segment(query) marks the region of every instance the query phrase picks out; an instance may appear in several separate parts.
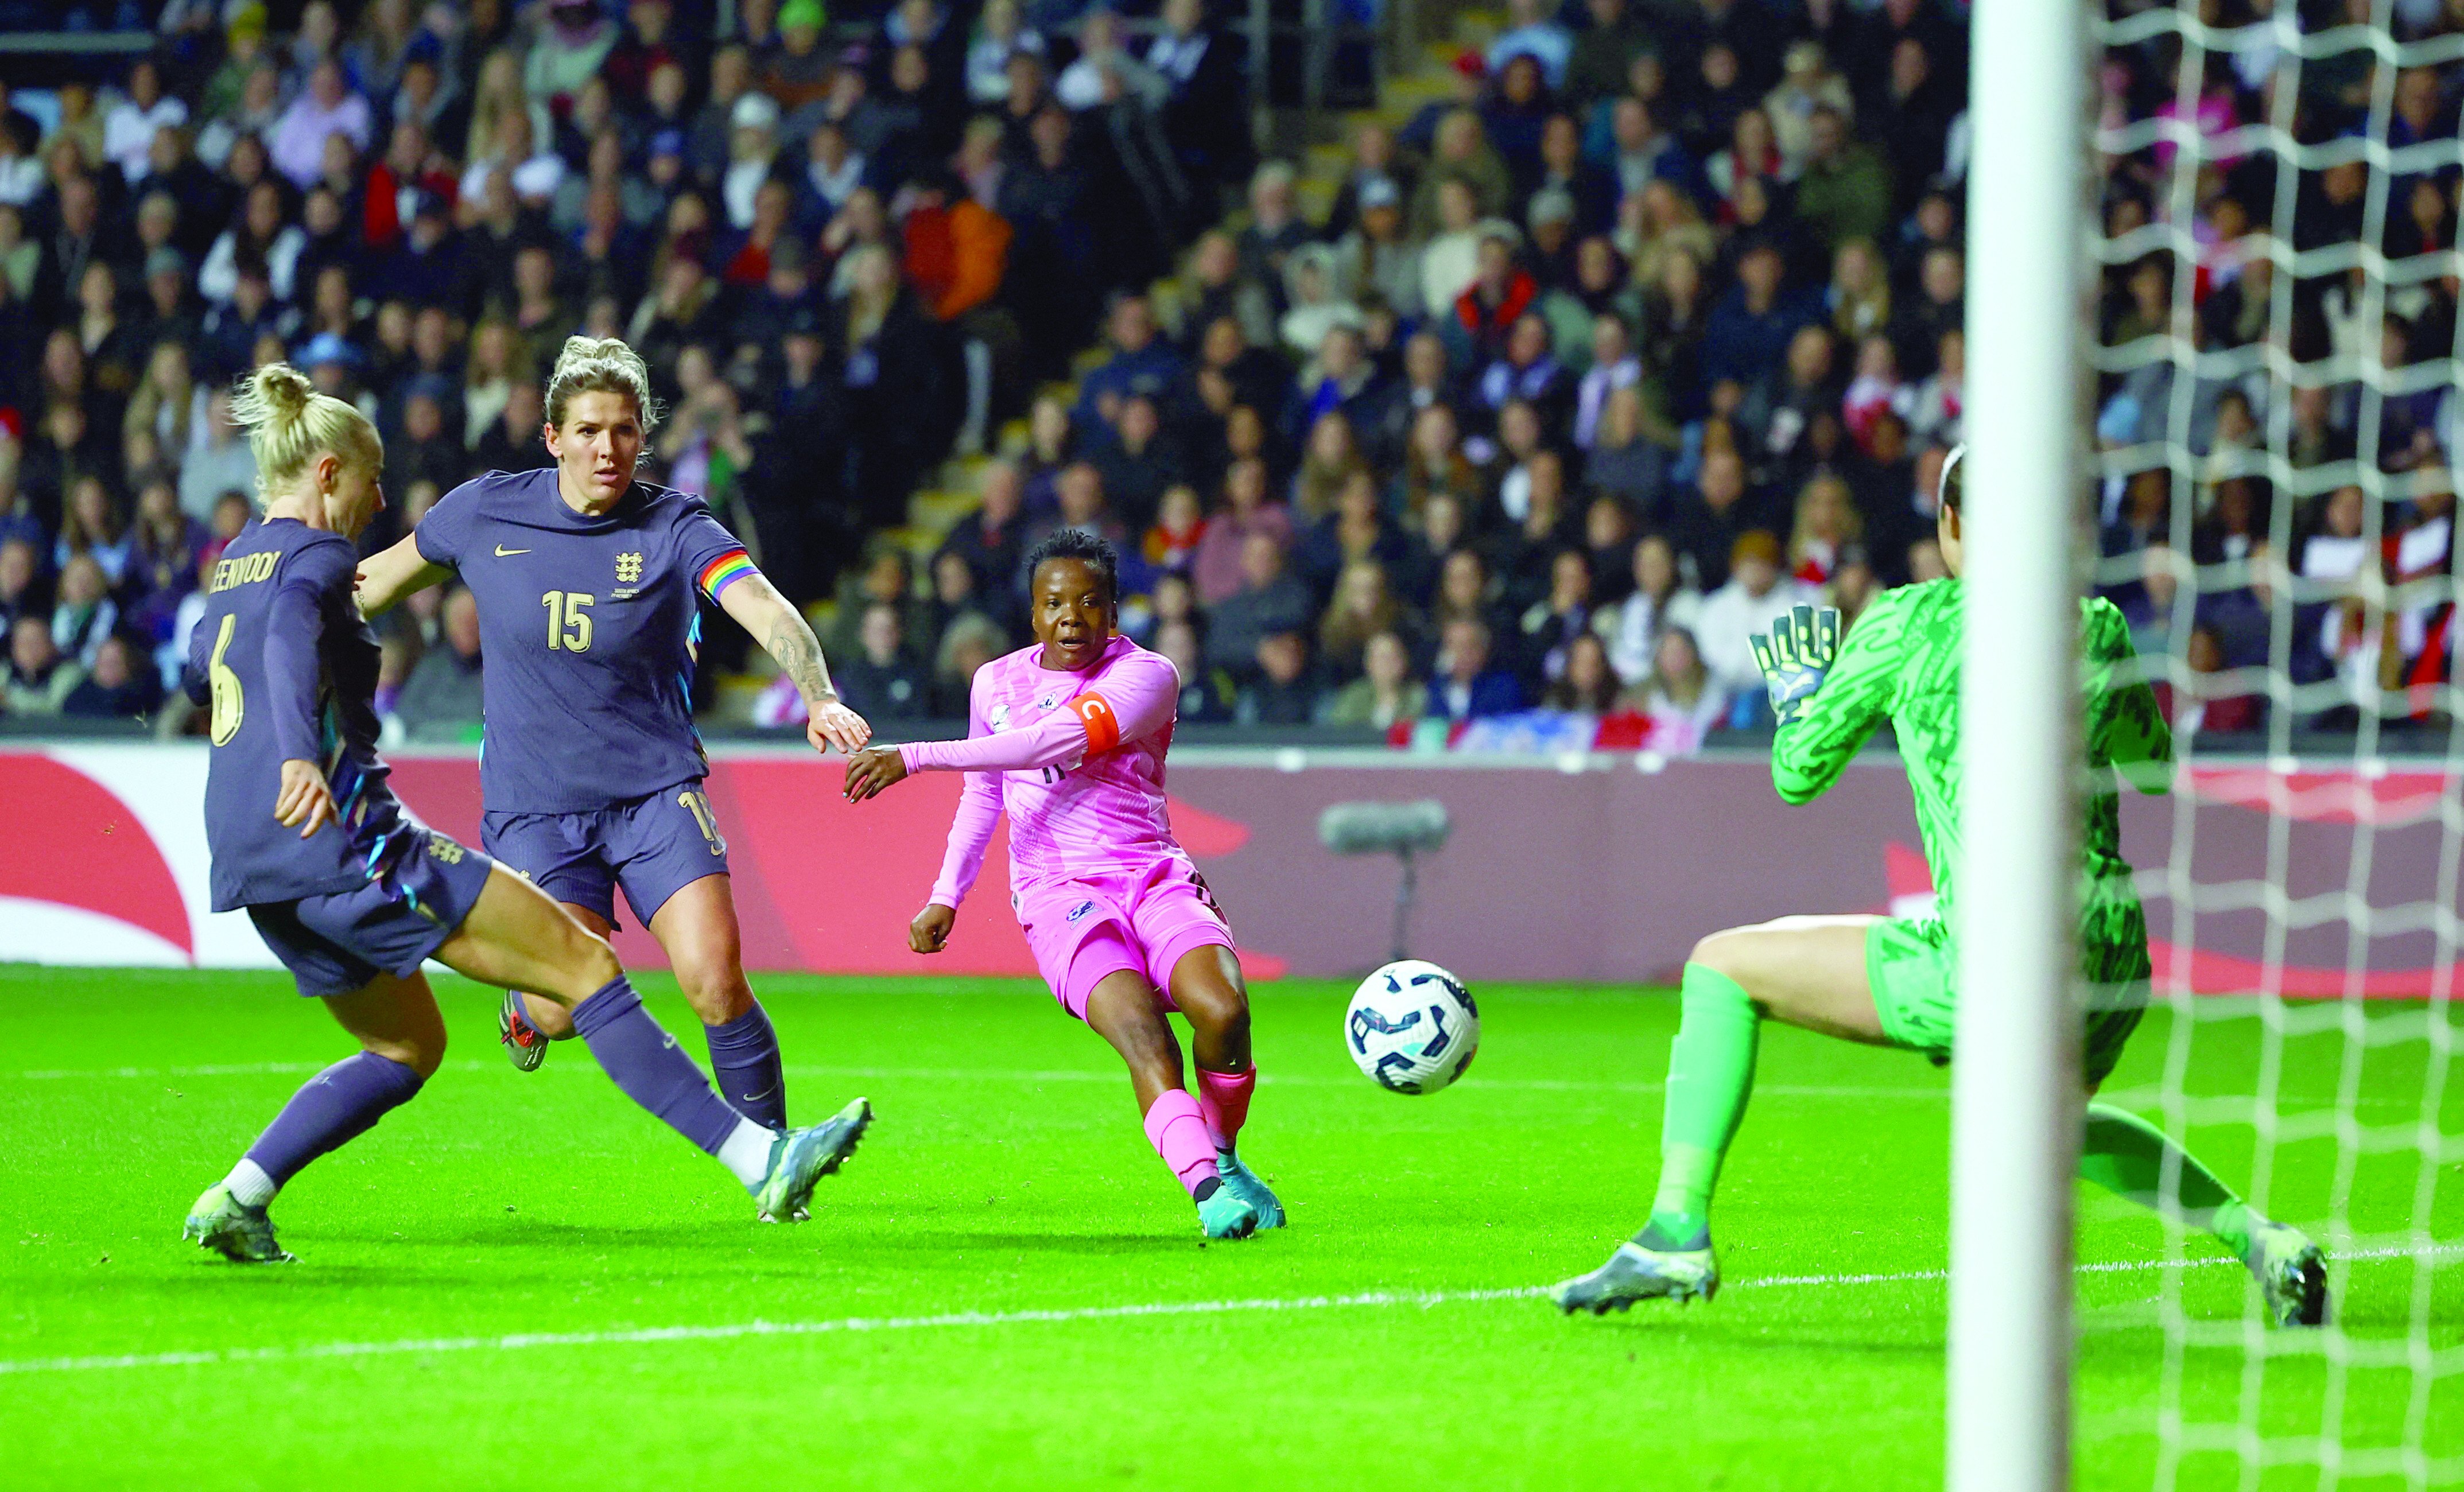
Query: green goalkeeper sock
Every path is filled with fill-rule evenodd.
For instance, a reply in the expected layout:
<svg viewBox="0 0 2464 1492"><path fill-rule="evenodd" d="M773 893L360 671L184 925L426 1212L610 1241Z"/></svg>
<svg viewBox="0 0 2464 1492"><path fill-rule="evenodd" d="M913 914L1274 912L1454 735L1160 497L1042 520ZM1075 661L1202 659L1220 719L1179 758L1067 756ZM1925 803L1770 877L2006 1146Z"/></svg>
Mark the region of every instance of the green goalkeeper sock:
<svg viewBox="0 0 2464 1492"><path fill-rule="evenodd" d="M1672 1044L1661 1140L1661 1168L1649 1225L1636 1238L1643 1246L1666 1250L1706 1247L1709 1204L1725 1153L1739 1124L1751 1088L1761 1018L1745 991L1730 977L1701 963L1688 962L1683 975L1681 1027Z"/></svg>
<svg viewBox="0 0 2464 1492"><path fill-rule="evenodd" d="M2130 1112L2102 1104L2087 1106L2079 1176L2167 1216L2209 1231L2243 1260L2249 1257L2254 1215L2234 1192L2155 1126ZM2178 1168L2175 1190L2168 1196L2163 1188L2168 1153Z"/></svg>

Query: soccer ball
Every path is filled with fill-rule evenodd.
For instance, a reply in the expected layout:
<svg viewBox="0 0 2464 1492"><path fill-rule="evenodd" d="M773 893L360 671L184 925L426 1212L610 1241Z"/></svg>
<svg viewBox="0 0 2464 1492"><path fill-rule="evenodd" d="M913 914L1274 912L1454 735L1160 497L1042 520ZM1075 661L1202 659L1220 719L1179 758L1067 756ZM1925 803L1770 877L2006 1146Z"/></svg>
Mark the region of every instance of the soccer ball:
<svg viewBox="0 0 2464 1492"><path fill-rule="evenodd" d="M1449 971L1425 961L1407 959L1387 964L1362 980L1351 1000L1345 1020L1345 1047L1363 1073L1392 1091L1414 1095L1437 1092L1459 1078L1477 1053L1481 1026L1476 1003L1462 982Z"/></svg>

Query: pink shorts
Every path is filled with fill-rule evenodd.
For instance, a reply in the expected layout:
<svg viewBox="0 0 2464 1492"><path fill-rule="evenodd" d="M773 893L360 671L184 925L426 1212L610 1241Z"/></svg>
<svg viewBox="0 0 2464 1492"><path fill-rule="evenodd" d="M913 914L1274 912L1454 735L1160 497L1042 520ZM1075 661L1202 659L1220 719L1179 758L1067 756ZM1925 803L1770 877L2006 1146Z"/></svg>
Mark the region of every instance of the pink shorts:
<svg viewBox="0 0 2464 1492"><path fill-rule="evenodd" d="M1188 860L1170 857L1140 869L1086 876L1030 886L1013 896L1014 907L1041 974L1065 1010L1084 1021L1090 992L1106 976L1125 970L1138 975L1152 986L1160 1008L1171 1010L1170 976L1178 960L1194 949L1211 946L1236 948L1228 927L1202 877Z"/></svg>

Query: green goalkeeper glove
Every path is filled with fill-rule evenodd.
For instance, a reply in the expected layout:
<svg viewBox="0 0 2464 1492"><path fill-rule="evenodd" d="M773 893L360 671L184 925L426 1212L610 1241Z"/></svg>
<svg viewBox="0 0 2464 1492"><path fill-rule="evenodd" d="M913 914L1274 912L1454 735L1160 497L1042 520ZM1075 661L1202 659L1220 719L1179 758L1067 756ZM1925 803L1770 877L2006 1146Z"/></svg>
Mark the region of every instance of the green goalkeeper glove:
<svg viewBox="0 0 2464 1492"><path fill-rule="evenodd" d="M1837 608L1799 604L1785 616L1775 618L1772 635L1753 634L1749 641L1765 678L1778 726L1794 722L1822 683L1840 647L1841 616Z"/></svg>

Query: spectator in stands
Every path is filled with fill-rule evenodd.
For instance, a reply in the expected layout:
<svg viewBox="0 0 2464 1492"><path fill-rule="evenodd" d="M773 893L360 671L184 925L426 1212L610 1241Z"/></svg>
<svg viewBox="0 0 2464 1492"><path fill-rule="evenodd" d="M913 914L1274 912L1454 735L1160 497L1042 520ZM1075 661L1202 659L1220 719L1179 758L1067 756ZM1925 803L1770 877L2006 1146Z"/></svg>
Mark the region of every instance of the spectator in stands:
<svg viewBox="0 0 2464 1492"><path fill-rule="evenodd" d="M1309 675L1309 642L1298 631L1276 631L1259 639L1251 676L1237 697L1234 719L1241 724L1264 726L1297 726L1311 723L1316 691Z"/></svg>
<svg viewBox="0 0 2464 1492"><path fill-rule="evenodd" d="M5 680L0 680L0 703L9 714L26 718L58 715L65 700L84 680L84 669L74 661L63 657L54 641L51 624L38 616L22 616L11 628L10 665Z"/></svg>
<svg viewBox="0 0 2464 1492"><path fill-rule="evenodd" d="M1730 380L1749 386L1780 363L1782 352L1800 325L1819 315L1819 304L1785 290L1786 261L1779 246L1768 238L1749 243L1737 260L1736 283L1705 322L1701 358L1703 378L1712 381Z"/></svg>
<svg viewBox="0 0 2464 1492"><path fill-rule="evenodd" d="M1288 689L1331 693L1367 661L1371 565L1412 649L1411 605L1492 628L1492 668L1563 674L1595 630L1620 678L1639 679L1676 619L1723 587L1741 535L1786 535L1779 565L1852 610L1877 582L1936 574L1930 492L1963 403L1962 28L1936 0L1860 7L1585 0L1587 15L1514 0L1507 33L1399 132L1364 114L1343 160L1293 168L1251 160L1243 60L1196 0L1164 0L1154 36L1127 44L1115 16L989 0L973 37L935 0L830 12L809 0L719 8L557 0L429 18L414 0L311 1L280 37L247 5L223 28L180 7L164 53L128 67L122 96L65 87L51 134L0 95L0 401L22 415L0 485L0 540L26 538L32 566L89 555L123 624L166 648L194 598L192 563L245 521L254 472L222 390L262 357L315 358L319 379L377 411L402 512L476 468L539 462L538 388L517 370L580 327L631 336L676 410L656 475L738 506L781 584L817 596L879 530L906 525L955 439L977 450L1040 378L1065 378L1111 294L1106 362L1035 415L1023 465L983 473L984 501L942 543L973 585L903 631L938 667L965 617L1014 625L1020 541L1061 521L1128 539L1125 592L1157 588L1152 636L1191 658L1190 718L1233 713L1175 569L1212 611L1245 590L1248 539L1267 533L1307 601L1289 627L1309 656ZM2201 383L2179 431L2164 360L2099 387L2112 442L2184 441L2199 457L2192 560L2269 564L2262 389ZM2266 340L2274 268L2249 249L2275 198L2241 168L2210 173L2188 218L2195 348L2215 353ZM2295 287L2294 356L2407 364L2452 340L2452 295L2432 278L2377 307L2365 275ZM2388 513L2389 554L2365 556L2346 495L2294 522L2298 566L2318 585L2444 572L2438 497ZM2102 521L2135 617L2171 516L2167 483L2122 482ZM2369 618L2305 601L2294 672L2382 688ZM2290 398L2292 469L2350 460L2361 443L2352 387L2304 380ZM2299 194L2292 246L2343 251L2365 227L2367 169L2337 165ZM2373 435L2390 469L2446 464L2453 398L2393 392ZM2111 274L2103 342L2175 337L2172 267L2151 262ZM2266 580L2185 608L2234 666L2265 659ZM2383 252L2398 260L2453 247L2446 183L2399 183ZM2104 162L2108 231L2146 228L2172 143ZM2117 50L2109 125L2160 118L2172 105L2168 54ZM2440 140L2453 66L2400 70L2390 143ZM2204 76L2191 128L2264 116L2256 55ZM2326 139L2366 96L2366 76L2314 58L2304 107ZM2441 619L2402 614L2385 681L2445 669ZM1166 340L1144 284L1182 261ZM1247 222L1214 228L1221 189L1247 185ZM1594 584L1578 609L1565 550L1588 559ZM875 599L851 581L847 647ZM1226 662L1261 680L1260 633ZM47 621L45 577L16 587Z"/></svg>
<svg viewBox="0 0 2464 1492"><path fill-rule="evenodd" d="M849 252L850 286L834 343L843 350L849 445L847 492L871 524L885 527L903 516L906 503L933 452L947 449L957 416L949 392L946 334L917 305L887 250L867 245Z"/></svg>
<svg viewBox="0 0 2464 1492"><path fill-rule="evenodd" d="M1820 594L1782 572L1780 541L1770 532L1757 530L1740 536L1733 546L1727 582L1705 596L1697 616L1695 633L1700 652L1713 681L1747 708L1763 698L1761 671L1749 644L1751 634L1770 632L1773 617L1785 615L1795 605L1818 603Z"/></svg>
<svg viewBox="0 0 2464 1492"><path fill-rule="evenodd" d="M1191 572L1200 604L1212 608L1240 590L1245 582L1249 538L1260 535L1269 539L1280 553L1292 542L1293 531L1288 508L1268 498L1266 464L1255 456L1237 459L1225 470L1221 506L1210 517L1192 561Z"/></svg>
<svg viewBox="0 0 2464 1492"><path fill-rule="evenodd" d="M1521 672L1534 692L1564 676L1569 651L1576 640L1590 634L1593 616L1591 569L1588 556L1578 548L1555 550L1548 565L1548 592L1531 602L1521 614L1516 647Z"/></svg>
<svg viewBox="0 0 2464 1492"><path fill-rule="evenodd" d="M1677 496L1665 529L1679 560L1679 573L1705 594L1722 586L1728 580L1730 560L1740 538L1749 532L1775 528L1776 521L1765 500L1749 490L1746 462L1734 450L1714 450L1703 455L1696 491Z"/></svg>
<svg viewBox="0 0 2464 1492"><path fill-rule="evenodd" d="M1419 641L1419 619L1412 607L1393 592L1386 567L1374 558L1362 557L1346 563L1333 589L1333 599L1318 625L1319 654L1328 675L1338 682L1354 678L1363 670L1365 652L1375 638L1384 636L1404 641L1407 647Z"/></svg>
<svg viewBox="0 0 2464 1492"><path fill-rule="evenodd" d="M998 460L988 463L982 474L979 506L956 523L944 542L942 553L954 554L965 561L975 574L977 591L994 599L1007 594L1023 558L1022 519L1025 478L1015 462ZM1009 617L1007 604L995 601L1003 620Z"/></svg>
<svg viewBox="0 0 2464 1492"><path fill-rule="evenodd" d="M1148 528L1141 547L1147 562L1160 574L1185 577L1194 563L1199 545L1208 527L1202 505L1194 487L1177 482L1161 494L1155 522Z"/></svg>
<svg viewBox="0 0 2464 1492"><path fill-rule="evenodd" d="M59 603L52 606L52 645L80 668L94 668L94 656L121 623L121 603L111 598L111 584L91 549L74 554L59 565Z"/></svg>
<svg viewBox="0 0 2464 1492"><path fill-rule="evenodd" d="M1595 634L1584 632L1573 637L1566 649L1564 668L1542 694L1542 708L1555 712L1595 716L1609 715L1617 710L1620 683L1607 661L1605 646Z"/></svg>
<svg viewBox="0 0 2464 1492"><path fill-rule="evenodd" d="M2266 699L2261 695L2235 689L2224 676L2229 667L2221 635L2214 627L2203 624L2190 629L2185 650L2185 661L2189 673L2189 687L2174 702L2171 724L2176 734L2186 737L2204 732L2211 734L2247 734L2260 729L2264 723Z"/></svg>
<svg viewBox="0 0 2464 1492"><path fill-rule="evenodd" d="M1494 220L1485 223L1479 217L1480 205L1475 186L1462 174L1433 175L1423 190L1433 194L1435 230L1426 236L1419 253L1419 303L1434 318L1445 318L1480 273L1483 241L1491 235L1504 234L1510 244L1514 232L1510 226Z"/></svg>
<svg viewBox="0 0 2464 1492"><path fill-rule="evenodd" d="M1231 719L1237 697L1237 689L1222 670L1211 669L1202 662L1199 629L1192 620L1183 619L1163 623L1156 631L1154 649L1172 662L1182 683L1177 708L1177 719L1183 723L1220 724Z"/></svg>
<svg viewBox="0 0 2464 1492"><path fill-rule="evenodd" d="M1438 661L1438 675L1428 688L1428 715L1456 723L1520 711L1525 703L1523 691L1511 671L1491 667L1491 630L1484 622L1460 615L1444 623Z"/></svg>
<svg viewBox="0 0 2464 1492"><path fill-rule="evenodd" d="M1538 61L1550 88L1565 84L1573 47L1573 37L1541 0L1510 0L1509 14L1514 24L1492 43L1485 58L1490 73L1502 72L1509 61L1518 56L1530 56Z"/></svg>
<svg viewBox="0 0 2464 1492"><path fill-rule="evenodd" d="M337 132L348 140L355 153L366 148L371 139L371 113L366 99L351 90L340 60L328 59L316 63L309 72L307 85L283 113L268 141L275 168L300 189L306 189L321 174L326 139Z"/></svg>
<svg viewBox="0 0 2464 1492"><path fill-rule="evenodd" d="M1113 512L1128 529L1141 534L1155 521L1164 492L1181 479L1185 467L1177 444L1163 427L1155 397L1135 392L1121 401L1115 426L1097 434L1093 461Z"/></svg>
<svg viewBox="0 0 2464 1492"><path fill-rule="evenodd" d="M1640 691L1639 703L1655 727L1646 742L1653 748L1668 754L1690 753L1727 719L1733 708L1729 691L1710 674L1690 629L1673 625L1662 632L1654 649L1654 665L1648 681Z"/></svg>
<svg viewBox="0 0 2464 1492"><path fill-rule="evenodd" d="M1307 525L1318 524L1334 512L1342 491L1355 476L1367 474L1368 467L1354 440L1352 425L1340 408L1331 408L1317 417L1309 429L1304 457L1291 484L1291 507L1296 520Z"/></svg>
<svg viewBox="0 0 2464 1492"><path fill-rule="evenodd" d="M33 540L22 536L0 539L0 631L11 629L20 618L33 617L49 624L51 602L43 581L38 554Z"/></svg>
<svg viewBox="0 0 2464 1492"><path fill-rule="evenodd" d="M977 670L1007 649L1009 637L1001 626L980 613L969 612L957 619L943 634L935 654L930 713L935 719L961 721L968 719L972 682Z"/></svg>
<svg viewBox="0 0 2464 1492"><path fill-rule="evenodd" d="M159 64L152 57L141 57L130 69L122 97L105 117L102 152L105 159L117 165L129 185L143 181L150 168L150 156L157 130L182 128L188 119L188 107L182 99L165 95Z"/></svg>
<svg viewBox="0 0 2464 1492"><path fill-rule="evenodd" d="M1108 425L1116 419L1120 401L1134 392L1159 399L1171 391L1185 369L1179 354L1159 335L1149 299L1141 294L1124 294L1113 302L1107 324L1112 354L1083 380L1076 416L1081 420L1100 419Z"/></svg>
<svg viewBox="0 0 2464 1492"><path fill-rule="evenodd" d="M429 648L411 669L394 702L394 713L404 730L416 737L455 739L483 717L481 641L477 603L467 588L456 586L443 599L439 646Z"/></svg>
<svg viewBox="0 0 2464 1492"><path fill-rule="evenodd" d="M1024 548L1030 551L1050 534L1065 529L1077 529L1105 538L1120 549L1127 546L1128 531L1111 508L1100 469L1090 462L1079 460L1063 469L1054 484L1055 511L1045 519L1030 524L1023 536ZM1145 587L1136 583L1134 549L1123 556L1125 590L1134 594ZM1023 572L1014 579L1023 597L1031 578Z"/></svg>
<svg viewBox="0 0 2464 1492"><path fill-rule="evenodd" d="M1416 320L1424 313L1419 255L1406 236L1400 188L1391 177L1381 174L1364 183L1357 191L1355 220L1334 249L1337 282L1346 296L1362 296L1374 292L1401 318Z"/></svg>
<svg viewBox="0 0 2464 1492"><path fill-rule="evenodd" d="M1643 392L1639 384L1612 389L1605 397L1594 446L1584 465L1585 481L1595 490L1612 495L1645 515L1659 514L1666 483L1668 459L1666 450L1645 433Z"/></svg>
<svg viewBox="0 0 2464 1492"><path fill-rule="evenodd" d="M1816 587L1828 584L1853 554L1861 554L1864 527L1846 481L1833 472L1819 472L1800 492L1785 558L1787 570L1798 582Z"/></svg>
<svg viewBox="0 0 2464 1492"><path fill-rule="evenodd" d="M1653 669L1661 636L1671 627L1692 627L1700 610L1701 595L1681 583L1675 552L1664 536L1649 533L1637 541L1632 552L1633 590L1615 611L1601 618L1608 633L1611 662L1620 677L1632 686L1646 682Z"/></svg>
<svg viewBox="0 0 2464 1492"><path fill-rule="evenodd" d="M1411 647L1392 630L1373 634L1363 646L1361 674L1329 697L1319 713L1320 723L1332 726L1368 727L1382 731L1412 724L1428 713L1428 687L1413 676Z"/></svg>
<svg viewBox="0 0 2464 1492"><path fill-rule="evenodd" d="M139 719L150 713L162 701L160 680L126 635L115 632L100 642L91 672L64 697L59 713L68 717Z"/></svg>
<svg viewBox="0 0 2464 1492"><path fill-rule="evenodd" d="M1259 645L1275 633L1299 633L1309 627L1317 607L1309 589L1289 568L1283 544L1270 533L1253 530L1243 538L1241 550L1243 582L1240 588L1206 609L1205 660L1240 678L1247 678L1258 667Z"/></svg>
<svg viewBox="0 0 2464 1492"><path fill-rule="evenodd" d="M909 720L928 717L933 701L931 677L908 653L905 625L899 606L877 600L864 609L857 653L835 667L833 677L847 704L872 721Z"/></svg>

